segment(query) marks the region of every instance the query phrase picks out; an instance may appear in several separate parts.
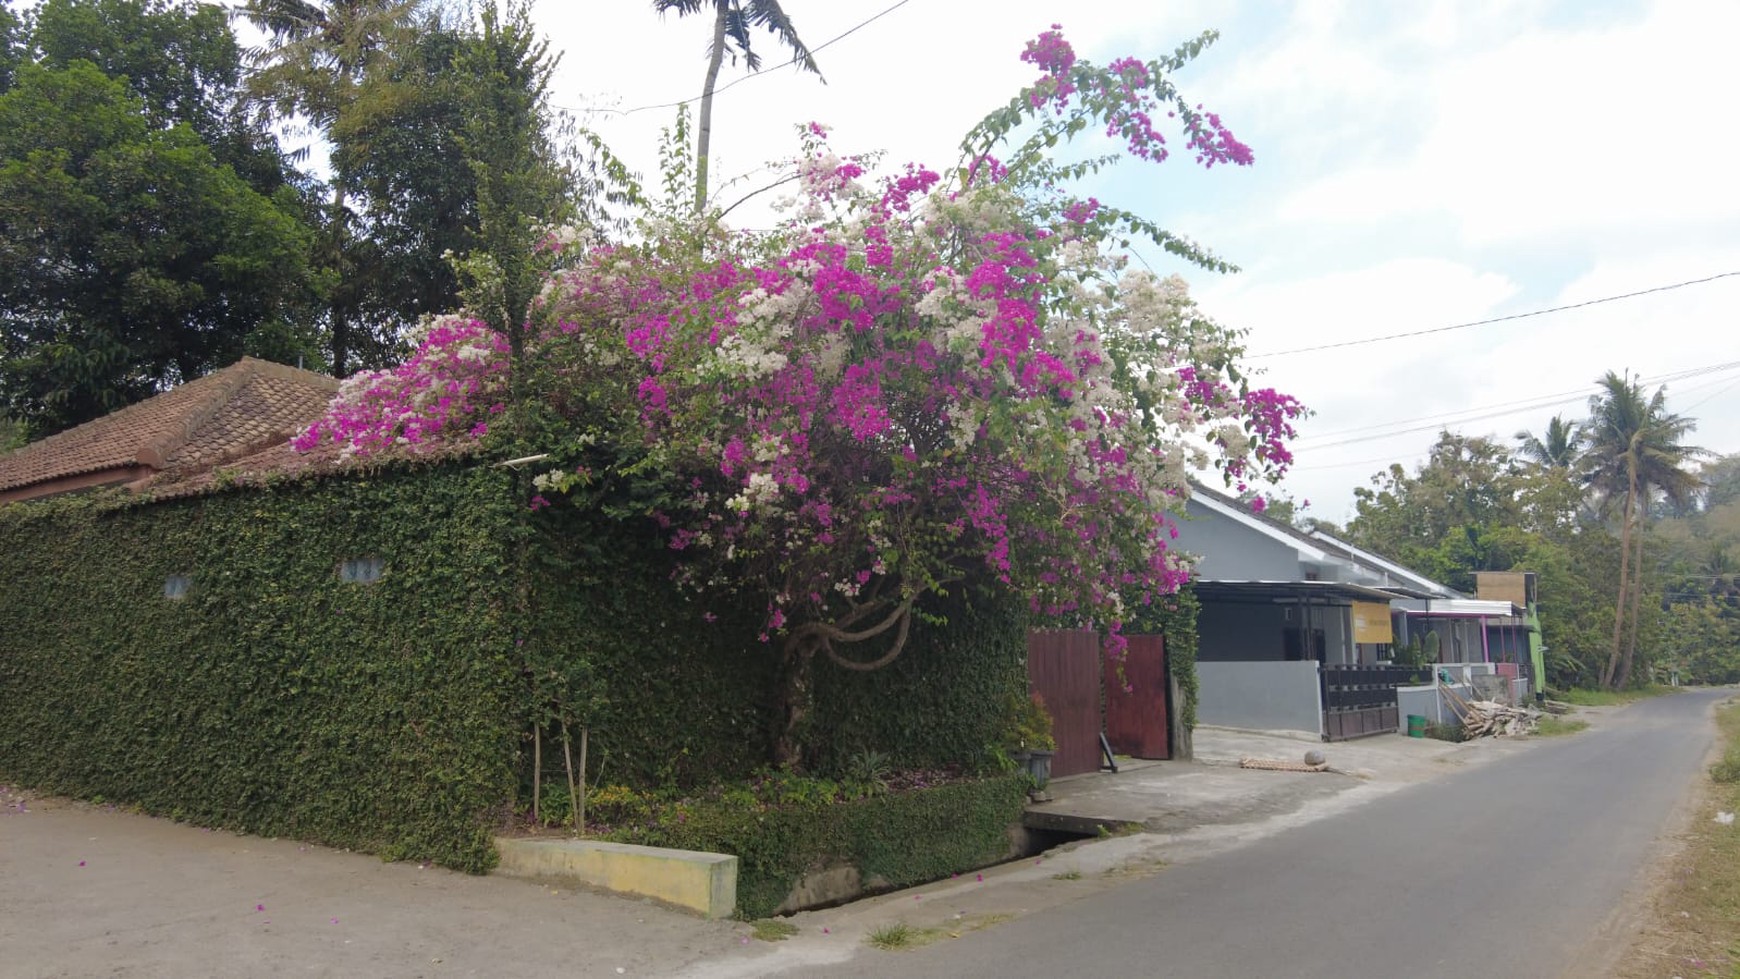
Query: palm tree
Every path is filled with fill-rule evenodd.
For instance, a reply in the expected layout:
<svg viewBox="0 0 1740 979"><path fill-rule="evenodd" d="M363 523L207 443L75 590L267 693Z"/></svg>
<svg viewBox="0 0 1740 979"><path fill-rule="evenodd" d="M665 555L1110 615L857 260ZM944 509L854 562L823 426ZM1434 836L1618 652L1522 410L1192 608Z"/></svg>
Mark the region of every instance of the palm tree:
<svg viewBox="0 0 1740 979"><path fill-rule="evenodd" d="M751 73L760 70L761 58L752 48L750 28L763 28L777 36L793 54L792 63L820 77L821 73L811 53L800 38L777 0L653 0L653 8L662 15L674 11L679 17L696 14L709 7L714 13L713 36L707 52L708 62L700 106L696 156L696 213L704 209L707 197L708 156L710 145L712 103L716 82L725 55L729 49L734 65L740 54Z"/></svg>
<svg viewBox="0 0 1740 979"><path fill-rule="evenodd" d="M249 81L252 102L267 116L283 121L299 117L334 143L342 143L345 131L359 130L359 107L368 107L372 70L385 57L393 41L409 32L423 0L330 0L325 5L307 0L248 0L237 12L270 37L268 45L247 52L256 69ZM341 280L329 304L333 372L345 377L352 346L352 301L348 299L346 268L350 254L346 200L353 181L345 166L343 153L335 153L329 221L329 257Z"/></svg>
<svg viewBox="0 0 1740 979"><path fill-rule="evenodd" d="M1702 484L1686 467L1705 450L1681 444L1681 439L1695 428L1695 421L1665 411L1665 385L1646 400L1637 380L1610 371L1598 381L1602 391L1589 399L1590 418L1583 427L1587 448L1584 454L1583 481L1601 495L1603 506L1610 511L1613 501L1622 498L1620 577L1612 649L1601 679L1605 687L1620 688L1629 682L1640 616L1643 538L1641 524L1647 520L1651 500L1658 494L1679 506L1689 501ZM1622 641L1629 623L1629 642Z"/></svg>
<svg viewBox="0 0 1740 979"><path fill-rule="evenodd" d="M1576 460L1582 441L1577 423L1565 420L1561 415L1555 415L1550 420L1545 432L1539 437L1525 430L1519 431L1512 437L1520 443L1519 454L1536 464L1545 467L1561 469L1569 469Z"/></svg>

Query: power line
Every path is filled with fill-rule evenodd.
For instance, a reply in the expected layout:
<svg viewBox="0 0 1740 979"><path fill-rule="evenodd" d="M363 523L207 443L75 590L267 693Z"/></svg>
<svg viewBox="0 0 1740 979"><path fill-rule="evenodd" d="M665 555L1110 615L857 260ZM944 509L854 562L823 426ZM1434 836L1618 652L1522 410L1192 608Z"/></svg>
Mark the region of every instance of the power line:
<svg viewBox="0 0 1740 979"><path fill-rule="evenodd" d="M1425 416L1339 430L1297 440L1297 447L1312 451L1426 431L1451 425L1484 420L1587 400L1588 388L1579 390ZM1729 372L1740 368L1740 360L1720 364L1671 371L1652 377L1638 377L1639 384L1658 384ZM1358 436L1316 445L1317 439L1333 439L1344 436Z"/></svg>
<svg viewBox="0 0 1740 979"><path fill-rule="evenodd" d="M812 56L904 6L912 0L899 0L897 2L817 46L808 50ZM590 110L624 116L652 110L672 108L696 101L703 97L704 92L692 98L656 104L644 105L625 110L599 108ZM713 92L715 96L744 82L760 76L798 63L799 58L795 56L786 62L739 77L722 86L716 87ZM576 111L571 107L560 107Z"/></svg>
<svg viewBox="0 0 1740 979"><path fill-rule="evenodd" d="M1340 342L1248 355L1246 359L1253 360L1364 345L1461 330L1583 308L1707 283L1740 275L1740 269L1709 276L1581 302L1458 324Z"/></svg>
<svg viewBox="0 0 1740 979"><path fill-rule="evenodd" d="M1740 385L1740 381L1731 383L1711 394L1681 409L1682 412L1688 412L1692 409L1726 393L1731 390Z"/></svg>

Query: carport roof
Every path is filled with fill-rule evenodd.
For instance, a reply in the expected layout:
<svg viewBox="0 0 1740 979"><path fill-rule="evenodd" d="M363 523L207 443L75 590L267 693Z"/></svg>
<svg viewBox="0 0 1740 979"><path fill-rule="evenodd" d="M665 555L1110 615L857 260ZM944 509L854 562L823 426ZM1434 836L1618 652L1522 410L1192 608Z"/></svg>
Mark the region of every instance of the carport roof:
<svg viewBox="0 0 1740 979"><path fill-rule="evenodd" d="M1356 601L1381 603L1387 605L1397 596L1391 592L1366 586L1341 582L1309 581L1248 581L1198 580L1192 585L1196 593L1203 600L1222 599L1238 599L1264 601Z"/></svg>

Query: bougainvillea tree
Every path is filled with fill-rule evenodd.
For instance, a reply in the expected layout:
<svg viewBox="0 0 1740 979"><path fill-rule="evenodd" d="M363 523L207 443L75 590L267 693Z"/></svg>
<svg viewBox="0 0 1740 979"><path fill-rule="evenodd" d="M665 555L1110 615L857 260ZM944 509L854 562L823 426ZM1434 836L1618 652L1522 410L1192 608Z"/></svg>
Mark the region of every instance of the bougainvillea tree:
<svg viewBox="0 0 1740 979"><path fill-rule="evenodd" d="M976 581L991 581L1024 597L1039 617L1118 630L1129 605L1177 590L1190 565L1170 544L1192 473L1217 468L1233 483L1280 476L1291 460L1285 445L1301 408L1291 397L1255 387L1238 371L1239 335L1199 315L1181 280L1130 268L1112 244L1137 234L1211 268L1224 264L1141 217L1065 191L1072 182L1123 155L1159 164L1170 152L1160 115L1177 120L1187 150L1205 166L1250 164L1251 154L1214 115L1185 104L1168 78L1213 37L1208 34L1161 61L1081 62L1055 27L1026 48L1039 78L967 136L960 165L946 175L917 165L874 179L862 159L835 155L821 126L804 126L787 219L773 232L734 233L675 214L646 221L639 242L570 250L571 264L550 279L537 305L529 357L540 411L561 421L534 450L549 453L530 506L542 508L636 484L637 518L653 520L681 561L680 580L717 604L751 602L786 667L776 756L793 761L815 658L852 670L873 670L900 655L922 598ZM305 447L335 439L357 454L486 436L491 415L506 410L503 345L477 323L458 316L436 324L417 358L398 371L350 382L329 416L301 438ZM1122 152L1060 163L1053 150L1094 126Z"/></svg>

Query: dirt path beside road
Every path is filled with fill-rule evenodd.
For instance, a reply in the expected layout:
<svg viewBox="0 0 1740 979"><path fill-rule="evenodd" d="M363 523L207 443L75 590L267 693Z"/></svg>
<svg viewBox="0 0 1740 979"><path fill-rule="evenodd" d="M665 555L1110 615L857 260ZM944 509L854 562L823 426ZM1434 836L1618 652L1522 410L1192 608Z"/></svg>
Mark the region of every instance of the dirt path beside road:
<svg viewBox="0 0 1740 979"><path fill-rule="evenodd" d="M243 836L0 789L0 974L10 978L90 976L148 977L255 976L433 977L464 976L663 976L739 945L748 929L737 922L708 922L638 901L502 878L472 877L414 863L384 864L374 857L288 841Z"/></svg>

